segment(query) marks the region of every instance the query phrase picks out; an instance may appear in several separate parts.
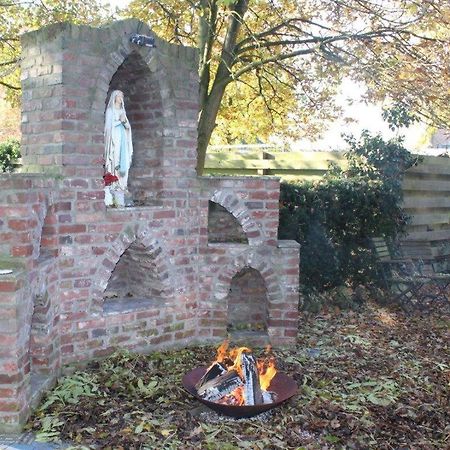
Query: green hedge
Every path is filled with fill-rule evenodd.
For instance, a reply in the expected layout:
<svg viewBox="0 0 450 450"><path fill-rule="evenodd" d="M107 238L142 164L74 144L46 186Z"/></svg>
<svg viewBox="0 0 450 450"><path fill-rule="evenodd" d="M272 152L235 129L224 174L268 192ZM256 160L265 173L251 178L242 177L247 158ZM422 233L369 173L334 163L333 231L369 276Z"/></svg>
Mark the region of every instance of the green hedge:
<svg viewBox="0 0 450 450"><path fill-rule="evenodd" d="M9 139L5 141L0 143L0 172L13 172L18 159L21 157L20 148L20 142L16 139Z"/></svg>
<svg viewBox="0 0 450 450"><path fill-rule="evenodd" d="M414 158L402 145L402 140L391 140L386 142L379 136L372 137L365 131L360 140L348 139L350 149L346 156L349 164L345 171L336 167L331 168L322 180L314 182L282 183L279 235L280 239L293 239L301 243L301 282L304 287L323 290L342 285L356 285L366 283L376 278L375 266L370 246L370 237L383 235L393 238L404 231L408 219L401 207L402 196L401 183L403 172L414 163Z"/></svg>

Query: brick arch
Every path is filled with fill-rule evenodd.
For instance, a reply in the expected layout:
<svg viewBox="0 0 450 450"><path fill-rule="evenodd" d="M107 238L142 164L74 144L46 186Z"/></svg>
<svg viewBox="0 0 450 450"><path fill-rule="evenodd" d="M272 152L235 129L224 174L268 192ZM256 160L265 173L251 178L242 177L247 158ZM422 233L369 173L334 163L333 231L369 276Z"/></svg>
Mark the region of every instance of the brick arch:
<svg viewBox="0 0 450 450"><path fill-rule="evenodd" d="M252 246L259 245L265 239L261 230L263 228L252 218L248 209L244 203L233 191L227 190L216 190L210 198L210 201L217 203L226 209L238 222L241 226L248 240L249 245Z"/></svg>
<svg viewBox="0 0 450 450"><path fill-rule="evenodd" d="M214 298L219 301L224 299L228 296L233 277L246 268L251 268L257 271L263 278L267 291L268 304L280 302L282 299L282 292L273 268L268 261L268 257L255 250L251 249L240 254L226 267L219 274L214 285ZM270 317L270 306L269 308L269 319Z"/></svg>
<svg viewBox="0 0 450 450"><path fill-rule="evenodd" d="M163 286L162 295L164 299L168 299L173 298L174 294L173 286L170 283L173 278L170 266L167 265L168 257L167 253L163 246L152 234L149 226L144 223L139 223L133 226L128 226L112 243L107 251L101 256L102 260L94 276L95 283L92 293L93 295L92 308L95 313L101 310L103 302L103 294L113 271L120 258L127 249L134 243L142 244L149 252L153 256L160 280Z"/></svg>
<svg viewBox="0 0 450 450"><path fill-rule="evenodd" d="M164 72L165 65L162 59L162 52L168 44L156 38L147 25L141 22L131 21L125 21L129 23L129 32L122 32L122 37L115 50L106 56L106 60L96 80L94 88L94 94L91 109L91 119L94 120L100 116L102 120L105 108L105 101L107 97L109 88L109 83L116 72L126 59L134 52L139 54L148 67L154 78L154 80L159 87L159 92L161 97L163 112L162 123L165 124L166 118L175 117L176 113L174 90L170 83L170 79ZM139 33L153 36L157 41L156 48L140 47L135 44L130 43L129 38L131 33L135 32L139 28ZM121 21L117 25L122 28Z"/></svg>

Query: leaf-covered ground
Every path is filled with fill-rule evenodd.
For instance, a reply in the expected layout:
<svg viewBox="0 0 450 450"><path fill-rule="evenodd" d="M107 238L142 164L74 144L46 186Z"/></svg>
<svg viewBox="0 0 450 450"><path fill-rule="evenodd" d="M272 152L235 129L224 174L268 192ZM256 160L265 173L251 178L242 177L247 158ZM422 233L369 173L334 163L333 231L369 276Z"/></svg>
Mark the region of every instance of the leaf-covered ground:
<svg viewBox="0 0 450 450"><path fill-rule="evenodd" d="M100 362L91 363L86 370L67 377L48 395L28 425L43 439L60 439L74 442L84 449L241 449L331 449L335 448L374 449L444 449L450 447L450 406L449 315L443 311L425 316L405 314L370 305L361 312L326 314L301 320L297 348L275 352L279 368L293 377L298 383L298 394L267 417L250 420L215 420L216 416L203 413L204 407L183 390L180 380L183 374L195 367L207 364L214 359L215 351L212 347L199 347L142 356L122 353Z"/></svg>

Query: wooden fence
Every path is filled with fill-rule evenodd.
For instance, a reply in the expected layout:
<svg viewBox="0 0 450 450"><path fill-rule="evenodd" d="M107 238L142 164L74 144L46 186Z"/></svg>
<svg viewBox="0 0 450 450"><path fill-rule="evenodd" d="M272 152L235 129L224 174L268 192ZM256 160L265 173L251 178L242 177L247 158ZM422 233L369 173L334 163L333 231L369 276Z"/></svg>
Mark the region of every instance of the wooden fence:
<svg viewBox="0 0 450 450"><path fill-rule="evenodd" d="M411 217L411 222L408 227L408 233L404 243L410 253L423 253L423 243L427 244L430 255L436 256L450 254L450 195L450 158L442 157L428 156L418 165L408 170L405 176L403 184L404 198L404 208ZM248 148L241 149L209 150L206 158L205 169L205 174L264 175L280 176L283 180L316 180L323 176L331 162L341 166L346 163L343 153L333 152L285 152L269 148Z"/></svg>
<svg viewBox="0 0 450 450"><path fill-rule="evenodd" d="M335 152L289 152L274 150L267 146L262 147L260 146L247 146L243 149L235 148L231 147L220 150L208 150L205 163L205 174L218 175L268 175L281 177L285 180L302 179L314 180L321 178L328 168L330 163L334 163L340 165L345 164L345 159L341 153Z"/></svg>

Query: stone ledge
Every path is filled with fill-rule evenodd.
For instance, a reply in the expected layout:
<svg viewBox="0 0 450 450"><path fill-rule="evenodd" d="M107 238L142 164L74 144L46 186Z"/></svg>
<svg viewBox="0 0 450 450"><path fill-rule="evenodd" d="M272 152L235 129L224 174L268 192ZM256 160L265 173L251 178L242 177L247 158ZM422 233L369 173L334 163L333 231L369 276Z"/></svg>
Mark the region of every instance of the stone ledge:
<svg viewBox="0 0 450 450"><path fill-rule="evenodd" d="M299 248L302 246L297 241L291 240L278 240L277 243L277 247L280 248Z"/></svg>
<svg viewBox="0 0 450 450"><path fill-rule="evenodd" d="M212 242L208 242L207 247L216 248L228 248L232 247L235 248L240 248L245 249L249 248L249 244L245 243L224 242L216 242L218 243Z"/></svg>
<svg viewBox="0 0 450 450"><path fill-rule="evenodd" d="M117 298L105 300L103 304L103 310L105 315L118 315L131 312L140 311L145 311L151 309L159 310L167 306L165 301L153 299L145 298L140 298L126 297L124 298Z"/></svg>

